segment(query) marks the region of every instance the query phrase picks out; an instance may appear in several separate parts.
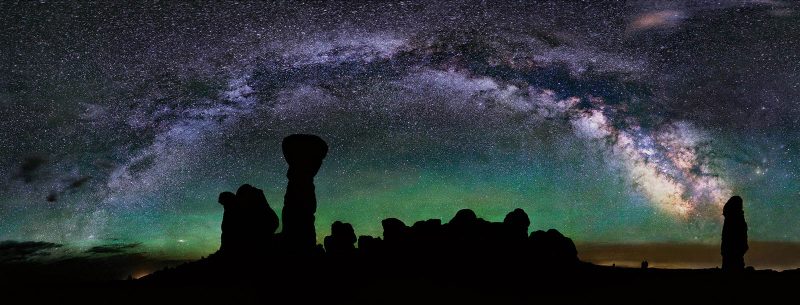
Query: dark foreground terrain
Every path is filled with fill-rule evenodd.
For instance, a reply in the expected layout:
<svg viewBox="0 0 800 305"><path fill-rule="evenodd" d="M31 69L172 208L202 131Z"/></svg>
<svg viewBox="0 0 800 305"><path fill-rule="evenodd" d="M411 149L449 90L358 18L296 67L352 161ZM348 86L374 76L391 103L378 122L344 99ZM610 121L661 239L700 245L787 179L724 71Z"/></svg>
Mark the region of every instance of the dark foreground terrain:
<svg viewBox="0 0 800 305"><path fill-rule="evenodd" d="M432 270L426 273L402 272L403 265L385 266L374 266L351 272L346 265L336 267L297 271L280 277L268 272L260 274L260 278L219 279L213 280L203 277L182 281L138 280L63 284L45 283L10 284L3 286L4 304L249 304L598 304L746 304L792 304L797 300L800 275L797 271L778 272L766 271L753 271L731 274L716 270L674 270L613 268L586 265L567 271L517 269L475 270L468 268L456 270Z"/></svg>

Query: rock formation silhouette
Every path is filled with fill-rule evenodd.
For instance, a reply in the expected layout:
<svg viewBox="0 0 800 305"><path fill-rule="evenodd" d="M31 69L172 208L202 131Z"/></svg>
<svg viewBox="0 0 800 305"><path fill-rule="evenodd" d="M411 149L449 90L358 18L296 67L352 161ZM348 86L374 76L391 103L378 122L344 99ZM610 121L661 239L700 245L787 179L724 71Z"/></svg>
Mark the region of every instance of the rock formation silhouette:
<svg viewBox="0 0 800 305"><path fill-rule="evenodd" d="M745 221L743 207L743 199L739 196L733 196L725 204L723 210L724 220L721 243L722 269L728 271L742 271L745 267L744 256L748 249L747 234L747 225Z"/></svg>
<svg viewBox="0 0 800 305"><path fill-rule="evenodd" d="M387 218L381 222L383 229L384 240L388 242L397 243L403 243L407 236L408 230L408 226L400 220L396 218Z"/></svg>
<svg viewBox="0 0 800 305"><path fill-rule="evenodd" d="M375 257L383 253L383 248L382 250L383 243L382 239L367 235L363 235L358 237L358 247L357 251L361 256L370 257Z"/></svg>
<svg viewBox="0 0 800 305"><path fill-rule="evenodd" d="M527 254L528 231L530 224L530 219L523 209L517 208L505 216L502 225L502 231L498 238L499 246L510 255L518 259Z"/></svg>
<svg viewBox="0 0 800 305"><path fill-rule="evenodd" d="M331 227L331 235L325 237L324 242L325 250L328 255L341 257L344 256L352 256L355 252L355 244L357 240L354 230L351 224L339 221L335 221Z"/></svg>
<svg viewBox="0 0 800 305"><path fill-rule="evenodd" d="M242 185L236 193L224 192L220 194L219 201L225 208L223 218L220 254L229 257L263 260L263 255L282 253L287 258L296 258L319 252L325 252L327 256L349 259L356 257L392 261L400 259L410 262L426 262L432 266L436 264L450 264L460 269L463 265L489 258L500 260L529 260L533 265L543 264L554 268L574 265L578 260L574 243L556 230L537 231L528 236L530 219L524 210L518 208L508 213L502 222L491 222L478 217L471 209L460 209L453 218L444 225L440 219L417 220L411 227L395 217L382 220L383 239L367 236L357 238L352 225L339 221L334 222L331 227L331 235L324 238L324 251L316 243L315 219L316 203L314 178L327 154L328 147L324 140L315 135L293 134L283 139L282 146L284 156L289 166L287 173L288 180L282 213L283 229L276 241L274 233L278 226L278 218L267 202L262 191L248 184Z"/></svg>
<svg viewBox="0 0 800 305"><path fill-rule="evenodd" d="M364 250L373 254L384 255L390 255L399 256L407 254L409 252L410 228L403 222L396 218L389 218L382 220L381 224L383 229L383 239L365 238L363 244L367 246ZM359 248L361 248L362 241L359 239Z"/></svg>
<svg viewBox="0 0 800 305"><path fill-rule="evenodd" d="M262 190L245 183L237 190L236 194L229 192L224 192L219 195L218 202L223 205L224 209L222 224L221 246L219 250L220 254L231 256L243 256L262 255L266 253L274 246L274 234L279 224L278 216L269 205Z"/></svg>
<svg viewBox="0 0 800 305"><path fill-rule="evenodd" d="M537 231L529 235L530 219L523 209L515 209L507 214L502 222L492 222L479 217L472 209L460 209L447 224L438 219L418 220L410 226L395 217L382 220L383 237L362 236L358 238L352 225L341 221L335 221L331 226L331 234L323 239L324 249L317 245L315 226L316 199L314 181L328 150L327 144L318 136L297 134L284 138L282 145L284 156L289 166L287 173L288 180L282 213L283 230L279 235L274 235L279 223L277 215L270 207L263 191L248 184L243 185L235 192L221 192L218 202L224 207L220 250L210 257L176 269L154 274L148 278L180 282L185 281L263 281L283 287L297 287L306 285L309 278L318 277L322 274L332 275L337 279L330 289L338 295L347 291L348 282L363 278L402 279L404 275L419 276L438 270L451 279L485 279L496 276L510 282L521 274L517 270L542 270L550 273L567 272L576 268L578 261L576 249L571 240L555 230ZM273 264L276 257L280 263Z"/></svg>
<svg viewBox="0 0 800 305"><path fill-rule="evenodd" d="M326 142L316 135L302 134L293 134L283 139L282 148L284 157L289 166L287 173L288 182L284 199L284 206L282 212L283 227L281 234L281 239L283 250L290 254L305 254L314 253L316 246L315 215L317 204L313 179L319 170L328 150Z"/></svg>
<svg viewBox="0 0 800 305"><path fill-rule="evenodd" d="M530 220L527 214L522 209L518 208L507 214L503 221L503 223L507 229L508 234L511 238L518 239L525 239L528 234L528 229L530 225Z"/></svg>
<svg viewBox="0 0 800 305"><path fill-rule="evenodd" d="M543 266L550 267L559 267L571 265L578 262L577 250L572 240L564 236L558 231L554 229L550 229L547 231L536 231L532 233L529 238L529 244L531 248L531 259L542 263Z"/></svg>

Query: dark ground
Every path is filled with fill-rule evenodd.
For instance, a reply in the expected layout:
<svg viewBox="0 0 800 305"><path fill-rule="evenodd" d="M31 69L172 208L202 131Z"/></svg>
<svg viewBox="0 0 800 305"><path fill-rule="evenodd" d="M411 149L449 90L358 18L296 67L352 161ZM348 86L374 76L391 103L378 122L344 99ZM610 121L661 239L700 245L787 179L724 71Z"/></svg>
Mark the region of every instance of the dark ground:
<svg viewBox="0 0 800 305"><path fill-rule="evenodd" d="M358 272L348 273L348 268L311 268L281 277L267 272L251 278L204 279L203 276L177 281L171 279L68 283L7 283L3 288L4 299L15 301L7 304L286 304L598 304L719 304L726 303L745 304L792 304L797 300L800 281L800 271L749 271L730 274L716 269L700 270L636 269L583 265L571 271L527 270L523 267L518 270L496 270L484 272L466 269L432 271L428 274L416 273L403 273L400 266L391 271L366 268Z"/></svg>

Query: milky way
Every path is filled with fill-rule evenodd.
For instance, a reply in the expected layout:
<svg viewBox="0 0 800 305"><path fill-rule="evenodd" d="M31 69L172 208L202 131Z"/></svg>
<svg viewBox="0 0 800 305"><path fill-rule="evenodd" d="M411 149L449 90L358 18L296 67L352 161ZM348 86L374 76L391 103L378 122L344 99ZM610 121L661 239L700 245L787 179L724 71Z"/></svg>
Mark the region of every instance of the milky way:
<svg viewBox="0 0 800 305"><path fill-rule="evenodd" d="M281 209L286 167L280 152L279 140L291 133L319 133L332 147L317 180L319 203L317 226L322 237L333 220L352 222L358 234L380 235L380 219L395 216L407 222L430 218L449 218L460 208L472 208L483 217L495 221L517 206L530 213L534 229L556 228L580 242L643 242L716 243L721 225L721 206L733 193L745 197L751 240L800 242L797 220L800 210L798 119L800 112L800 13L796 4L762 1L601 4L477 2L438 3L434 1L373 4L206 4L153 3L149 5L1 3L0 102L0 240L41 241L68 245L61 251L81 252L104 244L166 257L199 257L217 249L222 211L216 195L246 182L264 189L273 209Z"/></svg>

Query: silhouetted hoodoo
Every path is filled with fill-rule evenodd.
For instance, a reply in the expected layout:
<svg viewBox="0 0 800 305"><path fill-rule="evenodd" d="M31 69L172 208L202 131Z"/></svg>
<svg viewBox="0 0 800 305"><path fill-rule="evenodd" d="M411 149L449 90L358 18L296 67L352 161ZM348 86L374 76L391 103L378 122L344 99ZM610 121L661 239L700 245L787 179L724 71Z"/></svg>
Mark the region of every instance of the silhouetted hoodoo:
<svg viewBox="0 0 800 305"><path fill-rule="evenodd" d="M285 159L289 166L287 173L288 182L284 199L284 206L282 212L283 227L281 235L283 250L293 254L308 254L313 252L316 247L315 215L317 204L313 179L319 170L328 150L327 143L318 136L305 134L293 134L283 139L282 148Z"/></svg>
<svg viewBox="0 0 800 305"><path fill-rule="evenodd" d="M220 253L227 255L262 255L272 248L274 241L274 234L279 224L278 216L269 205L262 190L245 183L238 189L236 194L229 192L224 192L219 195L218 202L223 205L224 209L223 219L221 227L222 231Z"/></svg>
<svg viewBox="0 0 800 305"><path fill-rule="evenodd" d="M733 196L728 200L723 209L723 214L725 218L722 231L721 254L723 259L722 266L722 270L733 271L744 270L745 265L744 256L748 249L747 234L747 225L745 221L743 207L743 199L738 196Z"/></svg>
<svg viewBox="0 0 800 305"><path fill-rule="evenodd" d="M577 250L572 240L564 236L558 231L554 229L550 229L547 231L536 231L532 233L529 238L531 249L530 251L532 255L531 259L540 262L546 267L570 265L578 262Z"/></svg>
<svg viewBox="0 0 800 305"><path fill-rule="evenodd" d="M518 239L523 239L527 237L528 233L528 229L530 225L530 220L527 214L522 209L518 208L507 214L503 221L503 223L507 229L509 234L511 238Z"/></svg>
<svg viewBox="0 0 800 305"><path fill-rule="evenodd" d="M351 224L339 221L335 221L331 227L331 235L325 237L324 242L325 249L327 254L335 256L345 256L352 255L355 251L355 244L357 240L354 230Z"/></svg>

